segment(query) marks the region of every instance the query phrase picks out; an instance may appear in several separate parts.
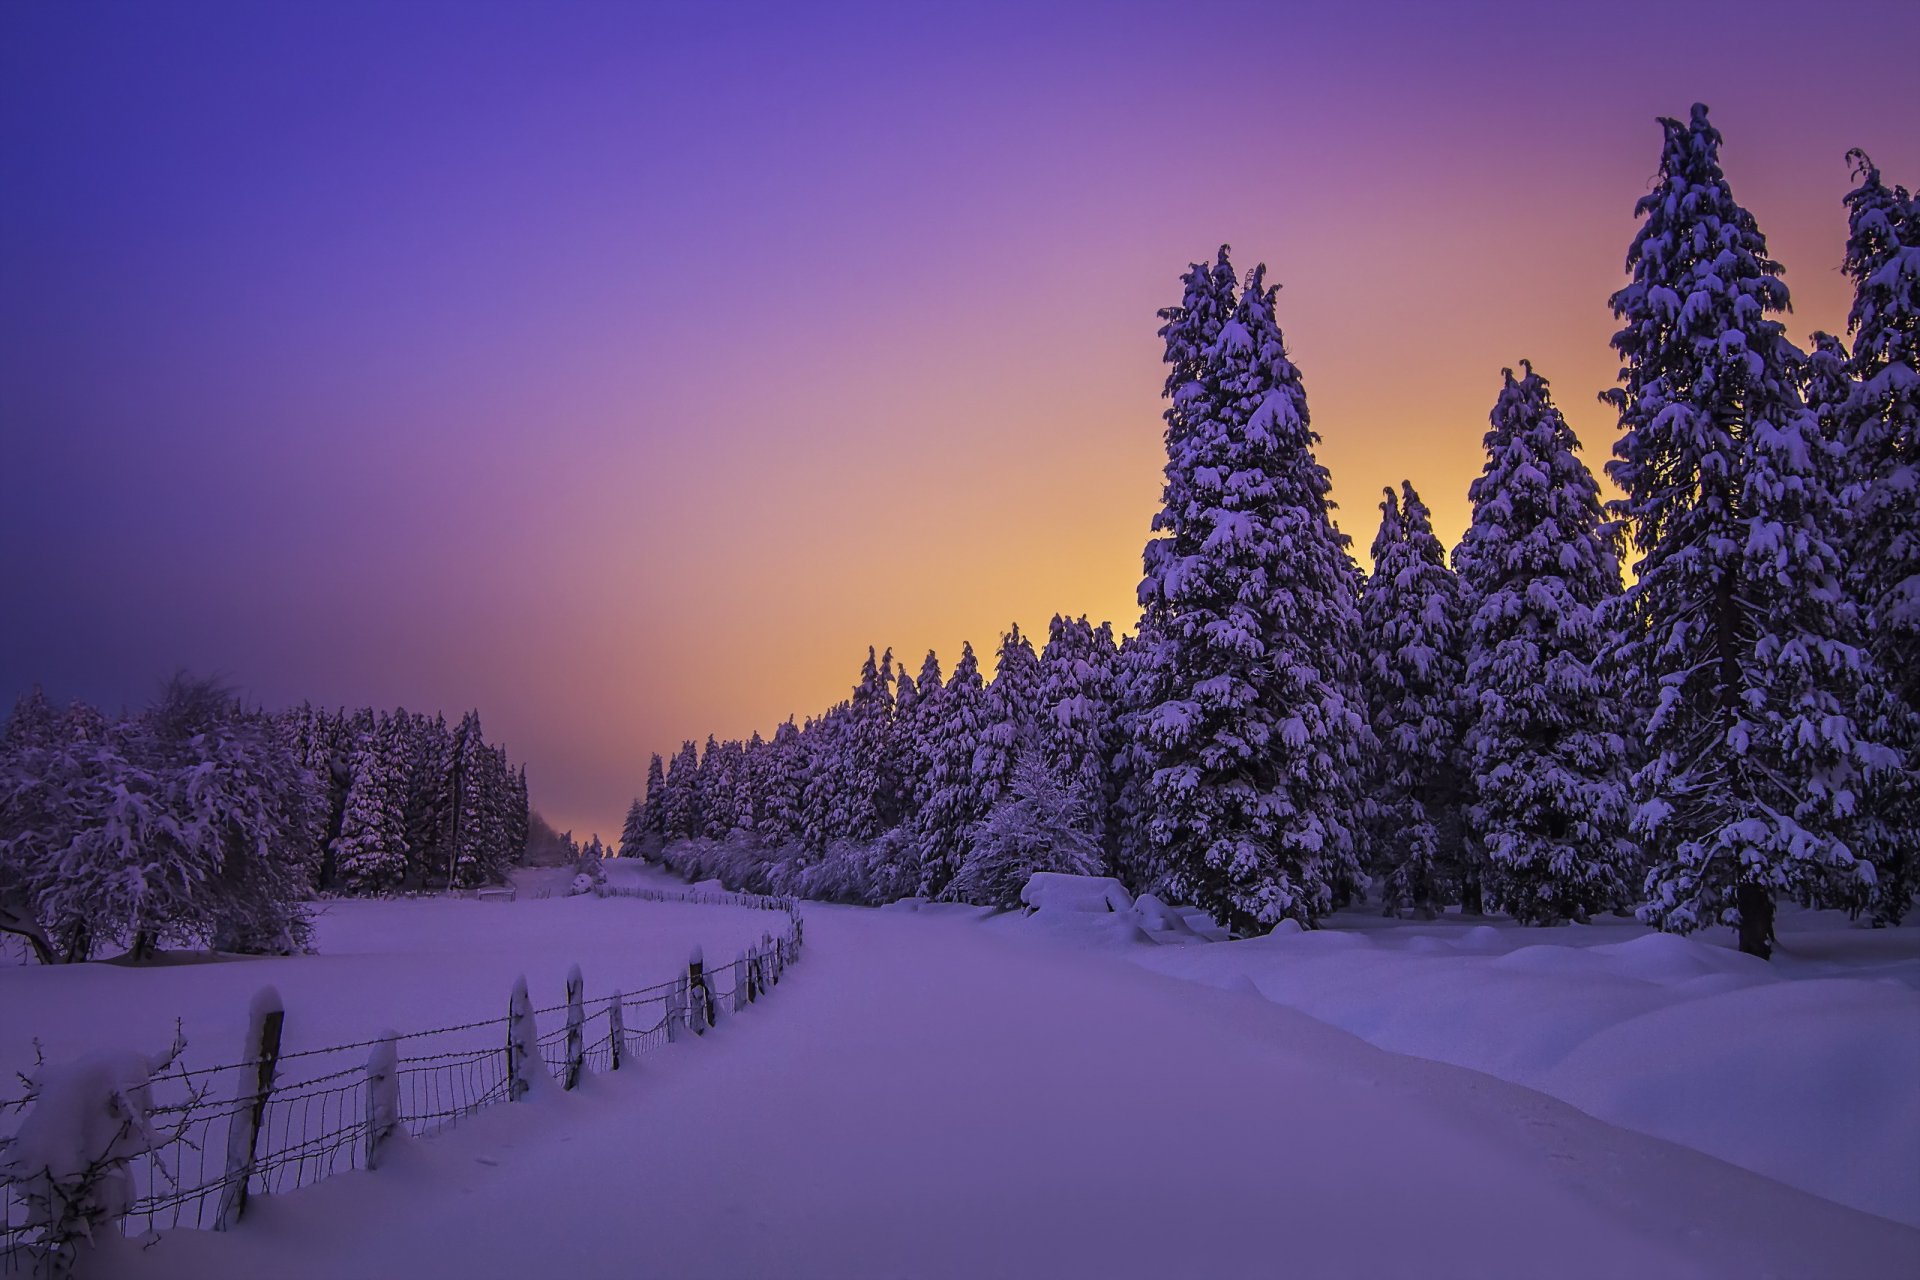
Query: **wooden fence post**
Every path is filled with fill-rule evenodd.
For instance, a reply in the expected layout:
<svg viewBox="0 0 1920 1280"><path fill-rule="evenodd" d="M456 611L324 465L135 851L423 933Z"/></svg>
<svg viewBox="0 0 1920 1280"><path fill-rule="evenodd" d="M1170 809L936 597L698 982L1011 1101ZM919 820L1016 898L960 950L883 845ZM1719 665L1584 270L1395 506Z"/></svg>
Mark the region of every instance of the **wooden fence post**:
<svg viewBox="0 0 1920 1280"><path fill-rule="evenodd" d="M690 1018L693 1029L697 1035L704 1035L705 1030L712 1024L714 1011L711 990L705 977L703 950L697 943L690 953L688 968L688 991Z"/></svg>
<svg viewBox="0 0 1920 1280"><path fill-rule="evenodd" d="M745 1008L748 998L747 965L745 952L741 950L734 963L734 980L732 1002L733 1011L737 1013Z"/></svg>
<svg viewBox="0 0 1920 1280"><path fill-rule="evenodd" d="M402 1131L397 1056L397 1033L390 1030L382 1034L370 1051L366 1068L366 1109L367 1125L365 1163L368 1170L378 1169L393 1138Z"/></svg>
<svg viewBox="0 0 1920 1280"><path fill-rule="evenodd" d="M566 1055L565 1088L570 1091L577 1087L584 1072L585 1055L583 978L578 963L570 967L566 984Z"/></svg>
<svg viewBox="0 0 1920 1280"><path fill-rule="evenodd" d="M624 1030L621 991L615 990L610 999L608 1009L610 1032L610 1070L616 1071L621 1070L624 1052Z"/></svg>
<svg viewBox="0 0 1920 1280"><path fill-rule="evenodd" d="M214 1230L227 1230L240 1221L246 1209L264 1114L274 1084L284 1021L284 1005L275 987L264 986L253 996L241 1077L228 1126L225 1177Z"/></svg>
<svg viewBox="0 0 1920 1280"><path fill-rule="evenodd" d="M536 1073L544 1070L540 1060L536 1019L531 1007L526 980L524 974L516 979L510 998L507 1041L508 1079L509 1101L520 1101L535 1088Z"/></svg>

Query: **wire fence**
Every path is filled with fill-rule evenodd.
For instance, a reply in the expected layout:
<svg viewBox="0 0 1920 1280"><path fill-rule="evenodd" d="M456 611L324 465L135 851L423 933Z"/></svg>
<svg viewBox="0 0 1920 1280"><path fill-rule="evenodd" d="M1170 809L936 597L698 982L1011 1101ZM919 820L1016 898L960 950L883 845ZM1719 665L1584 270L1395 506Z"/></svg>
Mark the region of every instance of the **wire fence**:
<svg viewBox="0 0 1920 1280"><path fill-rule="evenodd" d="M611 1071L712 1026L758 999L800 955L804 924L791 899L705 891L685 892L600 886L598 896L758 908L785 914L784 924L731 962L709 968L696 957L684 973L638 990L587 1000L574 975L565 1004L524 1009L517 998L504 1017L280 1055L277 1022L256 1060L208 1068L164 1067L151 1078L151 1122L165 1139L156 1151L134 1156L128 1165L134 1199L121 1227L129 1237L175 1228L222 1229L237 1221L249 1196L290 1192L343 1172L371 1167L392 1132L425 1138L486 1107L515 1098L538 1081L517 1084L516 1073L540 1072L560 1087L572 1089L585 1074ZM0 1181L0 1275L30 1271L47 1244L43 1229L32 1225L18 1187ZM0 1117L27 1110L32 1100L0 1101ZM516 1065L516 1053L531 1042L531 1064Z"/></svg>

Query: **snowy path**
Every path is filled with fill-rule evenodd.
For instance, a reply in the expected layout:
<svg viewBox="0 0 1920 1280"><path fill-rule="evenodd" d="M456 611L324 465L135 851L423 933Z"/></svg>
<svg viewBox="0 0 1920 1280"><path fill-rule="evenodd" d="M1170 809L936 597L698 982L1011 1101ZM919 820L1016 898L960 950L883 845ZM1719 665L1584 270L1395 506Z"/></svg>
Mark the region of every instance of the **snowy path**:
<svg viewBox="0 0 1920 1280"><path fill-rule="evenodd" d="M1920 1232L1809 1196L1676 1146L1607 1126L1542 1095L1463 1069L1392 1055L1259 997L1164 978L1112 957L1041 949L962 919L809 906L807 958L771 998L716 1034L579 1096L487 1112L452 1134L406 1151L397 1168L342 1177L264 1209L233 1235L186 1234L117 1258L109 1274L136 1276L1079 1276L1863 1276L1920 1274Z"/></svg>

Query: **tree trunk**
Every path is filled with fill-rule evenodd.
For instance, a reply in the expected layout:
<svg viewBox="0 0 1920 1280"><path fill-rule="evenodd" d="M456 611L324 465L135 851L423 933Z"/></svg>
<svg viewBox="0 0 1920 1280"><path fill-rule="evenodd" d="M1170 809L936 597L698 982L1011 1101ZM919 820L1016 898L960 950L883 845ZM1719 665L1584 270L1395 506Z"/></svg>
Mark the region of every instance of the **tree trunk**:
<svg viewBox="0 0 1920 1280"><path fill-rule="evenodd" d="M1742 882L1735 889L1735 903L1739 915L1738 934L1740 952L1770 960L1774 939L1773 928L1775 905L1772 893L1764 886Z"/></svg>

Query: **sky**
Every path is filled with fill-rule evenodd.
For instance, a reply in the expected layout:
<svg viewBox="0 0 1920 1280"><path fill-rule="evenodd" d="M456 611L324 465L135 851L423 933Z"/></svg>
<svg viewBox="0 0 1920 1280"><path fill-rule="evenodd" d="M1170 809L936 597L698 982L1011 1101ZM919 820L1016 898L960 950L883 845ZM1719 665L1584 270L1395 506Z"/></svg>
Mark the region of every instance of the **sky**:
<svg viewBox="0 0 1920 1280"><path fill-rule="evenodd" d="M0 699L42 684L51 697L138 706L176 668L219 674L258 702L480 710L488 735L528 765L534 805L559 827L613 834L652 753L692 738L743 736L845 698L869 644L950 664L964 638L986 656L1012 621L1041 636L1054 611L1130 624L1162 458L1158 320L1188 263L1229 242L1239 267L1267 263L1348 533L1365 549L1382 486L1412 479L1449 544L1460 534L1501 367L1531 358L1599 464L1616 432L1597 396L1615 377L1607 306L1660 154L1656 118L1710 103L1734 194L1755 213L1794 293L1793 337L1844 326L1845 150L1865 147L1893 182L1920 184L1912 92L1920 3L1852 4L1843 23L1800 4L884 4L115 3L7 0L0 31Z"/></svg>

